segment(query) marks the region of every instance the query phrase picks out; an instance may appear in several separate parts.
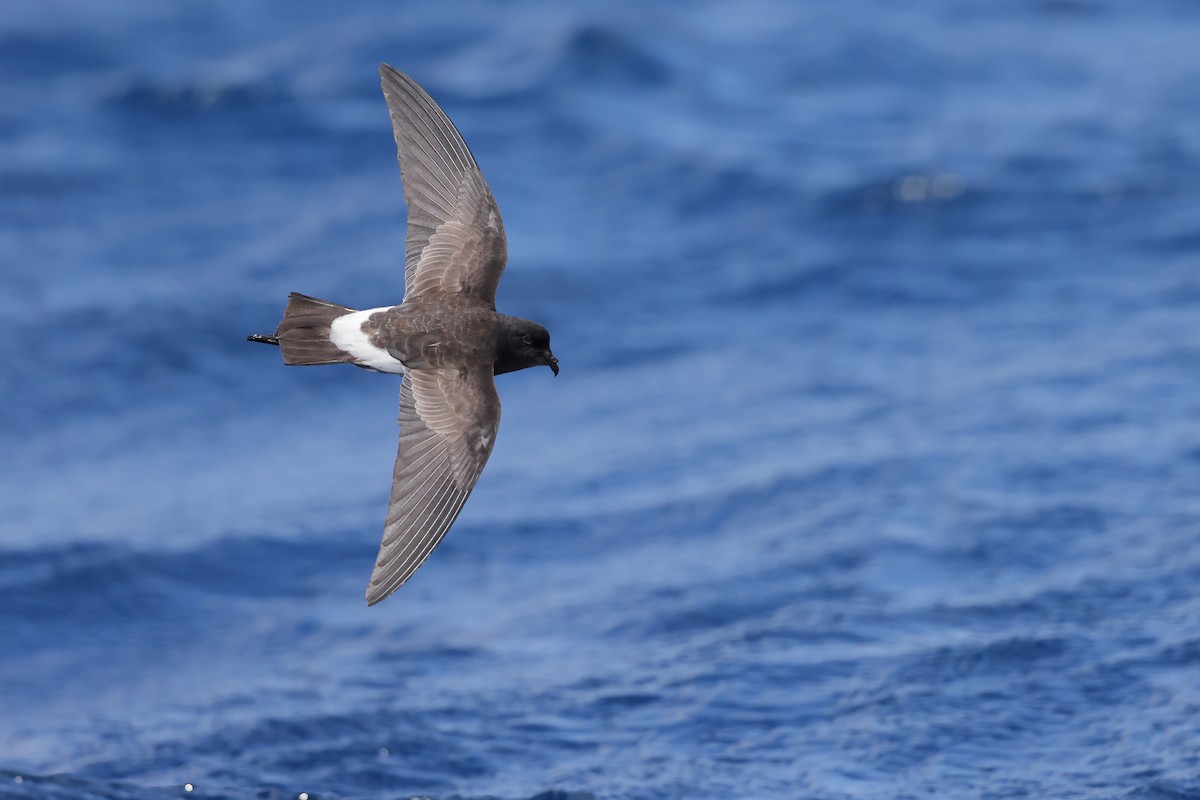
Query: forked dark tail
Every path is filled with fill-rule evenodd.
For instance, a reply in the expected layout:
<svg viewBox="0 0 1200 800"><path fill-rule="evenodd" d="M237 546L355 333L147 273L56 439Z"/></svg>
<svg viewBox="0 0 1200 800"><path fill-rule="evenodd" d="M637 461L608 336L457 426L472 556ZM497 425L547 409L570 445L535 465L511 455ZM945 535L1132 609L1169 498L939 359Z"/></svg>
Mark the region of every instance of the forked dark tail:
<svg viewBox="0 0 1200 800"><path fill-rule="evenodd" d="M246 337L248 341L279 345L281 349L284 363L288 365L310 365L350 363L354 360L351 355L341 350L330 341L330 326L334 320L355 310L344 306L293 292L290 296L282 319L274 336L256 334Z"/></svg>

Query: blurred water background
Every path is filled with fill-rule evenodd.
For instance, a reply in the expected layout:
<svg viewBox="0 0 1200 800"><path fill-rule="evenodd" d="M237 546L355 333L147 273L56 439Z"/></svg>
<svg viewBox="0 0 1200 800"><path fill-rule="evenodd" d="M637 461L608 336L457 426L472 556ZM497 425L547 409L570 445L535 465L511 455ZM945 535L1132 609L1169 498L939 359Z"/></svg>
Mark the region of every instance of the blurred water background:
<svg viewBox="0 0 1200 800"><path fill-rule="evenodd" d="M1180 0L927 0L491 3L5 0L0 30L0 798L556 797L649 798L1200 798L1200 56L1200 6ZM511 241L500 309L547 324L563 367L502 376L504 419L494 457L456 528L412 582L371 610L362 597L380 535L395 444L396 378L345 368L283 369L276 351L243 343L244 334L271 331L290 290L366 308L400 300L404 199L376 68L386 60L422 81L462 129L497 194Z"/></svg>

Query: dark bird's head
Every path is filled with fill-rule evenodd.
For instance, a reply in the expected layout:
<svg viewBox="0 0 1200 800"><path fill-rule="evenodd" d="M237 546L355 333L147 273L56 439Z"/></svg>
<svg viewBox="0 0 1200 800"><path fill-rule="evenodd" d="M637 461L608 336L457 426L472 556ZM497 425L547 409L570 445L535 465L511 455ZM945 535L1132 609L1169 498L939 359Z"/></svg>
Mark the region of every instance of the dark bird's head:
<svg viewBox="0 0 1200 800"><path fill-rule="evenodd" d="M538 323L516 318L506 318L503 324L498 344L494 374L500 374L535 366L548 365L556 376L559 372L558 361L554 356L550 348L550 336L548 331Z"/></svg>

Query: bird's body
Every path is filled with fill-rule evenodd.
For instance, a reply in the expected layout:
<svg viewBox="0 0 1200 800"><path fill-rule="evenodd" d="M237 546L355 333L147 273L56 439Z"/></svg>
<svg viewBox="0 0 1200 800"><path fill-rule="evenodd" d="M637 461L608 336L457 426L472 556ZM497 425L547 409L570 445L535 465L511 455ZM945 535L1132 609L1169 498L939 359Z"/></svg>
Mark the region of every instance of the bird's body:
<svg viewBox="0 0 1200 800"><path fill-rule="evenodd" d="M293 292L274 336L252 335L250 340L279 345L286 365L348 364L403 376L399 419L401 434L383 540L367 592L369 605L385 598L411 576L441 540L463 506L491 452L499 422L500 406L492 376L537 365L549 366L557 376L559 364L550 349L548 332L539 324L495 311L495 290L508 256L503 224L488 185L457 130L429 96L408 77L384 64L380 71L393 126L409 211L406 245L405 296L401 304L360 311Z"/></svg>
<svg viewBox="0 0 1200 800"><path fill-rule="evenodd" d="M504 332L530 329L535 323L504 315L460 296L437 297L433 302L416 302L355 312L337 318L331 325L330 340L342 350L353 355L356 364L380 371L401 374L407 369L433 369L472 366L482 364L503 365L520 358L520 350L507 346L511 339ZM545 363L541 358L522 366L533 366ZM506 369L496 368L496 374L524 367Z"/></svg>

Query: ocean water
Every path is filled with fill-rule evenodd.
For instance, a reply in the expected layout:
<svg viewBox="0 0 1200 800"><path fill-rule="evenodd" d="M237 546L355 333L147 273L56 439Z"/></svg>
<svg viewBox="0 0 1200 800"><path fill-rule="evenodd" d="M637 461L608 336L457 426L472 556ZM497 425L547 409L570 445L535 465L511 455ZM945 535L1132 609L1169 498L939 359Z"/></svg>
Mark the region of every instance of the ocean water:
<svg viewBox="0 0 1200 800"><path fill-rule="evenodd" d="M724 798L1200 798L1200 8L1182 0L925 0L489 3L8 0L0 12L0 797L7 798ZM447 108L487 174L505 217L511 256L499 308L546 323L563 367L501 376L504 421L492 461L452 533L412 581L373 609L362 600L381 530L395 445L396 378L346 368L284 369L275 350L244 343L246 333L272 331L289 290L366 308L400 300L404 202L376 70L384 60L412 74Z"/></svg>

